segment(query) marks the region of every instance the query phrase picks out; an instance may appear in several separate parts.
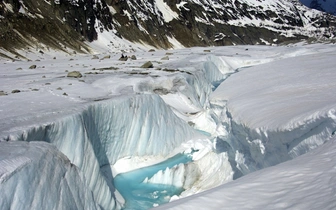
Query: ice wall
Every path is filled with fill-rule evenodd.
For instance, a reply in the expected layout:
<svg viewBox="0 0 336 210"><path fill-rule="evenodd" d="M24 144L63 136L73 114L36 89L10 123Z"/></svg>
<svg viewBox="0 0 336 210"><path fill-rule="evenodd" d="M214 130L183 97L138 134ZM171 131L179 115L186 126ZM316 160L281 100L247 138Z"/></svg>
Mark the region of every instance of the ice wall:
<svg viewBox="0 0 336 210"><path fill-rule="evenodd" d="M18 210L33 209L100 209L87 186L84 178L79 171L77 167L72 164L66 156L61 153L52 145L42 142L0 142L0 203L1 209L14 209Z"/></svg>
<svg viewBox="0 0 336 210"><path fill-rule="evenodd" d="M279 84L273 84L276 82L282 84L286 87L290 87L293 92L307 91L313 87L310 82L301 84L300 88L288 86L288 80L279 78L272 80L273 77L278 77L276 73L280 72L289 74L294 72L289 81L294 83L297 79L299 74L301 76L309 75L311 71L305 70L303 72L301 65L296 64L298 59L306 62L320 56L302 57L295 59L295 62L289 60L275 63L273 67L271 63L265 67L257 66L250 70L243 70L249 73L249 79L253 79L258 75L261 79L255 79L257 82L253 83L241 74L236 75L235 80L224 81L219 91L215 92L215 97L211 96L210 103L210 109L204 113L200 114L201 118L193 121L198 128L203 127L216 138L216 150L220 152L227 152L229 156L229 160L235 173L235 178L260 169L275 165L288 160L295 158L316 148L323 144L335 135L336 125L336 117L334 105L324 101L328 96L324 97L323 93L332 87L333 81L326 79L328 76L323 77L326 86L321 86L321 98L314 95L311 99L310 94L304 95L300 98L294 100L304 100L303 106L308 100L310 104L315 104L313 111L305 112L303 107L302 108L294 103L290 103L291 97L286 95L286 91L282 89L283 93L278 95L272 93L273 90L279 88ZM253 91L249 92L244 90L249 90L249 85L254 84L251 88L259 93L257 88L253 89L256 83L266 83L270 86L261 86L269 91L269 95L280 98L285 95L284 99L289 100L283 104L280 103L268 104L264 102L267 94L263 93L250 96ZM226 57L221 60L224 63L217 65L218 68L231 69ZM313 69L312 72L319 71L320 66L313 62L309 67ZM247 119L243 118L241 112L250 113L258 113ZM263 113L253 107L265 108L272 107L268 111ZM245 66L244 62L235 62L235 66L238 68ZM253 126L253 122L266 122L257 126ZM290 113L290 118L282 118L281 116ZM286 119L280 127L279 119ZM273 73L268 70L272 67L276 69ZM274 122L279 123L277 126L270 126ZM325 73L327 76L330 70L326 69ZM332 64L326 67L332 69ZM283 63L287 62L284 70ZM246 84L241 82L245 81L250 81ZM267 83L263 80L272 81ZM231 95L227 98L225 95ZM328 89L324 88L328 85ZM291 108L291 112L287 111Z"/></svg>
<svg viewBox="0 0 336 210"><path fill-rule="evenodd" d="M216 87L227 77L227 73L233 72L233 70L228 67L219 57L213 56L208 56L206 62L202 63L200 68L193 71L191 75L184 75L183 77L187 87L179 91L181 93L187 96L191 100L194 105L198 105L203 108L209 108L209 96Z"/></svg>
<svg viewBox="0 0 336 210"><path fill-rule="evenodd" d="M187 124L187 123L176 117L168 106L163 101L160 97L156 95L144 94L140 95L121 96L105 101L97 102L89 106L81 112L73 115L68 116L59 121L31 129L16 137L11 137L12 140L33 141L45 141L54 145L64 154L68 157L72 164L77 166L85 178L87 184L92 191L95 201L104 209L111 209L120 208L120 204L116 200L112 180L106 180L100 171L100 167L113 164L120 158L127 156L162 155L168 154L186 140L200 135Z"/></svg>
<svg viewBox="0 0 336 210"><path fill-rule="evenodd" d="M306 121L300 125L299 124L295 127L282 130L271 130L263 128L255 128L253 129L234 121L234 119L229 119L230 128L229 135L221 140L229 143L230 147L236 149L231 151L232 159L234 159L240 171L244 174L257 170L278 164L285 161L295 158L308 152L318 147L328 141L333 136L336 129L336 120L327 114ZM229 112L226 113L230 116Z"/></svg>

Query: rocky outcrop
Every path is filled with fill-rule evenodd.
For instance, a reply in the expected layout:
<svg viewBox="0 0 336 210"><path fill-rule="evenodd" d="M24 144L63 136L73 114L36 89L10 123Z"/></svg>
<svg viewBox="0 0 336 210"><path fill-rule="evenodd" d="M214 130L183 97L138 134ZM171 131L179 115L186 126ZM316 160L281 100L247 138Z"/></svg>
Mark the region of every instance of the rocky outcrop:
<svg viewBox="0 0 336 210"><path fill-rule="evenodd" d="M101 0L97 1L79 0L27 0L23 1L15 0L2 0L0 4L0 48L18 55L16 49L33 49L43 53L48 47L66 51L90 52L84 41L92 42L98 38L101 32L112 33L120 38L139 43L144 43L159 48L170 48L177 44L187 47L197 46L251 44L279 44L287 41L311 38L324 38L329 39L335 36L336 18L331 15L311 10L304 6L297 0L279 0L278 3L262 1L256 5L242 0L231 0L185 1L176 0L172 1L164 0L149 1L127 0Z"/></svg>

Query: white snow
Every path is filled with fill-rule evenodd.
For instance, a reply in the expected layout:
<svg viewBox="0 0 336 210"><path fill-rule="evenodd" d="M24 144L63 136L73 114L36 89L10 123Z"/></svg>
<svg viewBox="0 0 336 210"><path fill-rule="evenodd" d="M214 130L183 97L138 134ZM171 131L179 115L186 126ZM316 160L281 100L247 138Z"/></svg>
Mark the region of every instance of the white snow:
<svg viewBox="0 0 336 210"><path fill-rule="evenodd" d="M167 4L167 3L162 0L155 0L155 5L156 7L161 13L165 22L169 22L173 20L173 19L177 19L178 18L178 14L171 9Z"/></svg>
<svg viewBox="0 0 336 210"><path fill-rule="evenodd" d="M146 182L171 184L185 187L185 192L171 199L181 199L161 208L184 209L211 209L226 206L230 209L245 208L261 209L270 208L298 208L331 209L336 202L333 192L335 170L333 154L336 128L335 69L335 45L329 44L274 46L243 46L221 47L201 48L169 50L169 60L160 60L166 55L166 51L146 52L145 48L103 33L98 41L92 45L99 59L92 59L92 55L68 55L47 51L43 54L26 53L33 61L0 59L0 90L8 95L0 96L0 185L2 196L12 196L0 201L6 208L25 209L20 205L35 197L37 204L44 207L56 205L60 208L78 208L93 209L98 205L106 209L120 208L125 203L113 186L113 177L118 174L156 163L179 152L195 150L192 163L161 171ZM65 174L68 186L60 184L55 188L51 176L45 176L50 168L55 168L55 179ZM78 79L66 77L67 71L81 71L83 77ZM119 61L120 53L137 56L137 60ZM99 54L109 43L110 37L116 40L110 51ZM142 70L141 65L150 60L154 64L154 68ZM33 190L27 198L25 193L29 182ZM54 194L58 195L46 203L41 200ZM184 197L210 189L210 191L189 197ZM18 196L25 198L20 202L13 198ZM16 183L29 173L28 179ZM65 187L60 195L54 191ZM20 93L11 93L15 89L20 89ZM79 194L73 195L73 189L77 189ZM28 69L33 64L38 66L34 69ZM32 176L41 181L31 181Z"/></svg>

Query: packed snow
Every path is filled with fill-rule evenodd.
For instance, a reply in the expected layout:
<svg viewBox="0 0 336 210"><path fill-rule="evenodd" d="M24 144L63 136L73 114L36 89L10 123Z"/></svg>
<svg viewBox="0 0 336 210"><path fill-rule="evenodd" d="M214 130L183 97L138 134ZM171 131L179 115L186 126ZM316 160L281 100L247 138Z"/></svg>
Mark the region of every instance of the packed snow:
<svg viewBox="0 0 336 210"><path fill-rule="evenodd" d="M167 195L171 203L158 208L165 209L211 209L226 206L230 209L241 208L297 208L310 207L326 209L334 207L336 201L333 191L335 170L333 153L336 129L336 100L333 94L336 90L335 79L335 46L331 44L272 46L240 46L179 49L148 51L145 46L119 42L125 50L115 51L107 36L92 45L97 55L67 54L52 51L41 54L30 52L26 54L30 61L22 60L1 59L0 66L0 134L1 138L0 171L0 192L7 198L1 202L8 208L25 209L24 203L31 203L32 195L36 203L28 207L33 208L37 205L46 208L52 206L62 208L119 209L129 202L116 188L115 177L129 172L142 173L147 167L160 163L180 153L192 153L192 163L181 162L173 167L164 167L140 180L140 184L155 184L183 188L183 192ZM69 185L57 185L62 192L60 196L52 196L55 190L49 176L61 177L65 175ZM80 71L82 78L66 77L70 71ZM154 68L140 68L146 61L151 61ZM17 183L27 172L33 178ZM34 189L29 197L23 196L28 187ZM137 59L119 60L122 54ZM107 44L110 50L105 53L98 54ZM19 202L8 195L25 197ZM58 170L43 168L45 164ZM154 208L159 203L151 203ZM42 201L48 198L48 203Z"/></svg>

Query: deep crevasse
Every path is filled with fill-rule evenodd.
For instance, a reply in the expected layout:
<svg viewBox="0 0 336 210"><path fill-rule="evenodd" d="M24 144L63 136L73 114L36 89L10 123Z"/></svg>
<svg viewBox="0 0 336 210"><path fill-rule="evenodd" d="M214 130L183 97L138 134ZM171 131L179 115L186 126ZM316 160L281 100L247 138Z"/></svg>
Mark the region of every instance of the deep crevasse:
<svg viewBox="0 0 336 210"><path fill-rule="evenodd" d="M94 200L101 209L117 209L121 207L122 199L116 200L117 193L113 186L112 180L106 180L100 169L103 166L114 164L118 159L126 156L167 155L182 143L199 137L199 134L184 121L177 117L162 99L158 95L150 94L136 94L138 95L119 96L105 101L95 102L76 114L70 115L52 123L35 127L16 136L11 136L9 140L36 141L43 141L50 142L69 158L70 162L79 168L79 174L84 177L82 183L70 183L68 188L73 189L77 188L84 189L88 186L92 192ZM218 83L224 79L235 70L222 58L211 56L206 62L201 65L200 69L189 74L175 76L179 82L175 83L184 88L175 88L173 92L182 94L201 110L191 120L195 128L207 131L215 141L215 148L209 148L192 166L193 170L185 170L184 166L156 174L155 182L166 181L171 177L175 178L178 182L185 182L188 189L182 196L186 196L215 186L231 180L234 172L236 178L256 170L285 161L305 153L326 141L335 129L335 120L329 116L313 119L305 125L288 130L276 130L252 129L235 121L226 107L226 101L210 100L209 96ZM198 171L197 180L192 180L193 185L184 180L188 172ZM195 148L196 144L190 142L190 147ZM54 183L42 183L51 186ZM37 189L36 194L41 193ZM11 206L10 200L7 205ZM107 171L112 174L112 170Z"/></svg>
<svg viewBox="0 0 336 210"><path fill-rule="evenodd" d="M105 180L99 168L105 165L114 164L119 158L127 156L164 155L168 154L186 140L200 135L189 126L189 125L174 115L168 106L167 107L158 95L142 95L122 96L90 105L86 109L79 113L67 117L54 123L33 128L12 140L35 141L43 141L50 142L69 158L71 162L79 168L85 178L86 183L93 192L94 198L101 208L106 209L120 208L120 204L115 200L115 190L113 188L112 180Z"/></svg>

